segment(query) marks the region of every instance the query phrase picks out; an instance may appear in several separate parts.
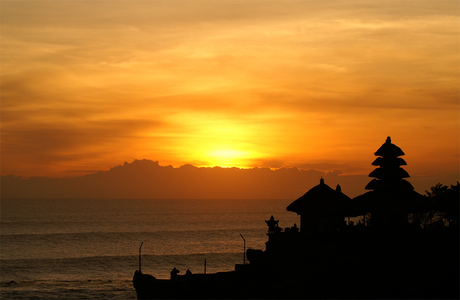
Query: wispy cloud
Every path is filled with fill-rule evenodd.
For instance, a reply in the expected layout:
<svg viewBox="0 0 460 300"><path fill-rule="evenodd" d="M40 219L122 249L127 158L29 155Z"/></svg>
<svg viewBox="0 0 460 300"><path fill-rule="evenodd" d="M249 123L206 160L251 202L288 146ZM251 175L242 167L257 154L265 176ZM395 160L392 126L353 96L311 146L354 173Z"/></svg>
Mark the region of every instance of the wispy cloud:
<svg viewBox="0 0 460 300"><path fill-rule="evenodd" d="M408 150L418 151L416 163L434 165L440 162L431 158L433 154L454 157L459 154L459 20L457 3L450 1L398 2L394 1L165 1L29 1L3 1L2 6L2 85L2 173L31 174L60 174L72 169L103 169L127 160L145 157L177 166L189 162L205 165L233 163L239 166L273 165L277 167L300 165L338 167L345 172L359 173L367 162L356 163L389 135L407 143ZM216 153L226 153L220 163ZM452 171L451 162L441 164Z"/></svg>

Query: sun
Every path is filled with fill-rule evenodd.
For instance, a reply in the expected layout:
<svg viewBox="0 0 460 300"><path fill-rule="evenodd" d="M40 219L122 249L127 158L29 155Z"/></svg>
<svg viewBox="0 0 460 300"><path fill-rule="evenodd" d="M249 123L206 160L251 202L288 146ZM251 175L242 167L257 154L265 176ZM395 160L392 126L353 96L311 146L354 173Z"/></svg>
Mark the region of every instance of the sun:
<svg viewBox="0 0 460 300"><path fill-rule="evenodd" d="M237 149L225 148L218 149L209 151L205 154L205 156L209 166L230 167L239 167L241 168L248 167L246 164L252 155L249 151L245 151Z"/></svg>

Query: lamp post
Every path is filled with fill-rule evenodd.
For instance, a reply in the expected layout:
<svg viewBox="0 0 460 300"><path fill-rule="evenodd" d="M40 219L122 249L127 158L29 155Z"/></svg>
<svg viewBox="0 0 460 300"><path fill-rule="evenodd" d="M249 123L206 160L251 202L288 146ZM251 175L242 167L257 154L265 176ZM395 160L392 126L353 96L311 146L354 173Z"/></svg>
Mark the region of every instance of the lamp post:
<svg viewBox="0 0 460 300"><path fill-rule="evenodd" d="M242 234L240 232L240 235L242 238L244 242L244 256L243 265L245 265L246 253L245 249L246 247L246 242Z"/></svg>
<svg viewBox="0 0 460 300"><path fill-rule="evenodd" d="M143 273L141 271L141 247L142 249L143 242L142 242L139 248L139 273Z"/></svg>

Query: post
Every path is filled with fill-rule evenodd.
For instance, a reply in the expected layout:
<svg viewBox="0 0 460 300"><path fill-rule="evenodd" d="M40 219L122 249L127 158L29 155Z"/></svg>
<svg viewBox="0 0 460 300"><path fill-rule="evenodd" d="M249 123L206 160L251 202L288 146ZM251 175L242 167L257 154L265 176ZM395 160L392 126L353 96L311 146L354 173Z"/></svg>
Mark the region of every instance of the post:
<svg viewBox="0 0 460 300"><path fill-rule="evenodd" d="M246 253L246 249L245 251L246 246L246 242L242 234L240 232L240 235L242 238L244 242L244 258L243 265L245 265Z"/></svg>
<svg viewBox="0 0 460 300"><path fill-rule="evenodd" d="M142 242L139 248L139 273L143 273L141 271L141 248L143 244L143 242Z"/></svg>

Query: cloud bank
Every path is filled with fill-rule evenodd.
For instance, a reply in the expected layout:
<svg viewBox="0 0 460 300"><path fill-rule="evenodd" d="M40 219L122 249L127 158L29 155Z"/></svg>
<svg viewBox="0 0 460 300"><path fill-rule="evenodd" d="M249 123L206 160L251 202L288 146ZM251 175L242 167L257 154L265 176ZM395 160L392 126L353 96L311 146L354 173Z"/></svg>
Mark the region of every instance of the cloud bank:
<svg viewBox="0 0 460 300"><path fill-rule="evenodd" d="M351 197L365 193L364 186L372 179L364 175L352 175L344 176L342 171L338 170L327 172L312 169L284 168L273 170L266 168L254 168L248 169L215 167L211 168L197 167L189 164L176 168L170 166L160 166L158 162L143 159L135 161L114 167L107 171L71 178L61 178L33 177L26 179L12 175L2 176L1 192L2 198L121 198L132 199L136 198L161 199L297 199L314 186L318 185L320 178L324 178L326 183L334 189L339 183L343 192ZM422 193L434 184L432 178L420 178L410 179L414 187ZM420 190L421 186L426 188Z"/></svg>

